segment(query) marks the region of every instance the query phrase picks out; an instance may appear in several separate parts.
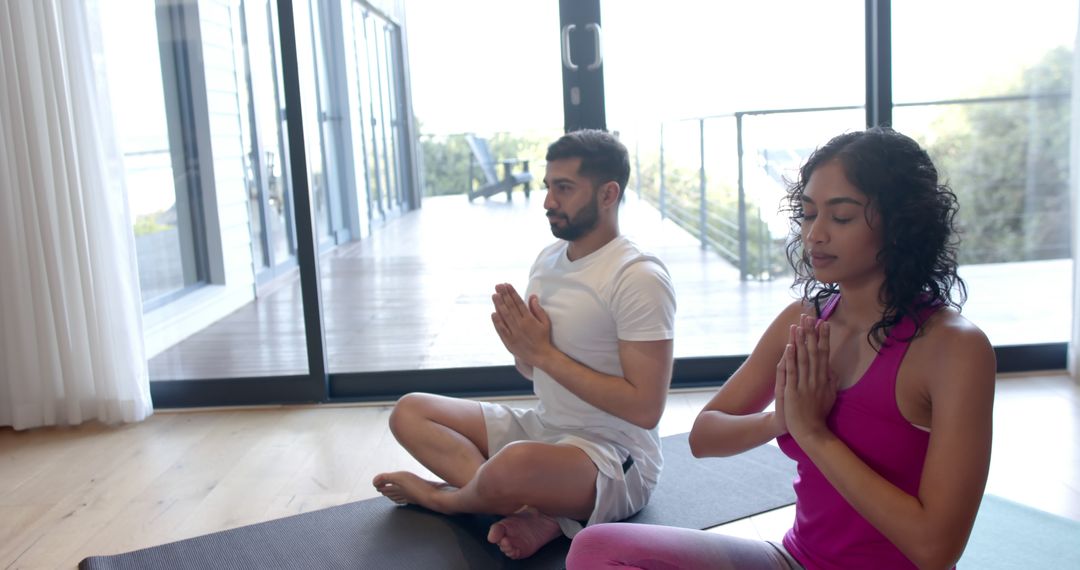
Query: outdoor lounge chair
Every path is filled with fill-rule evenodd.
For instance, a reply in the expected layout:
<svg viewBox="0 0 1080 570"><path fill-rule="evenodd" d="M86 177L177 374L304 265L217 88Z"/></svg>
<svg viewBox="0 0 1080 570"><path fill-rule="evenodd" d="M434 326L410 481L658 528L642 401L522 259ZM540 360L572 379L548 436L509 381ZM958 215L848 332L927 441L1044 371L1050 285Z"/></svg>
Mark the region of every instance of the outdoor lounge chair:
<svg viewBox="0 0 1080 570"><path fill-rule="evenodd" d="M496 171L496 162L492 156L486 139L470 134L466 134L467 141L472 151L470 159L470 187L468 191L469 202L478 197L487 198L500 192L506 192L508 200L512 199L512 188L522 184L526 199L529 195L532 175L529 171L529 161L516 158L503 159L497 162L502 163L503 171L503 177L499 178ZM486 182L477 189L472 189L473 171L474 165L479 165ZM519 172L514 172L514 165L521 163L522 167Z"/></svg>

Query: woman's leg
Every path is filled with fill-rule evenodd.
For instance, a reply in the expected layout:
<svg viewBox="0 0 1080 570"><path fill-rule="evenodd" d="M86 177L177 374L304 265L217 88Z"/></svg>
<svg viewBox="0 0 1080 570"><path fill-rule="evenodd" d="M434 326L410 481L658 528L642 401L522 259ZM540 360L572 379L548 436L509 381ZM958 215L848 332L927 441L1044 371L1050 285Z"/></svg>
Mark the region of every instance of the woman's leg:
<svg viewBox="0 0 1080 570"><path fill-rule="evenodd" d="M716 533L671 527L628 523L611 523L589 526L574 537L566 562L567 569L636 568L644 570L708 569L787 570L790 566L776 548L767 542L732 537Z"/></svg>

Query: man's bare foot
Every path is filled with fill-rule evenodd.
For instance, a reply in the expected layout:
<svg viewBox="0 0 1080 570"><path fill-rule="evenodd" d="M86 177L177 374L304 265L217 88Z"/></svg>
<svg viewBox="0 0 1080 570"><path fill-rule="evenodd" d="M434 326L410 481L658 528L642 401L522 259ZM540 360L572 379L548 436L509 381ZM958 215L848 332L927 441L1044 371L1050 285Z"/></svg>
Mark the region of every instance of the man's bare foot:
<svg viewBox="0 0 1080 570"><path fill-rule="evenodd" d="M432 499L435 493L456 489L447 483L427 480L407 471L377 474L373 481L376 490L396 503L401 504L416 504L432 510L439 510L434 507Z"/></svg>
<svg viewBox="0 0 1080 570"><path fill-rule="evenodd" d="M508 557L512 559L519 559L526 558L532 555L543 546L561 534L561 530L556 520L530 507L526 507L519 511L502 519L491 526L489 530L488 541L499 546L500 550Z"/></svg>

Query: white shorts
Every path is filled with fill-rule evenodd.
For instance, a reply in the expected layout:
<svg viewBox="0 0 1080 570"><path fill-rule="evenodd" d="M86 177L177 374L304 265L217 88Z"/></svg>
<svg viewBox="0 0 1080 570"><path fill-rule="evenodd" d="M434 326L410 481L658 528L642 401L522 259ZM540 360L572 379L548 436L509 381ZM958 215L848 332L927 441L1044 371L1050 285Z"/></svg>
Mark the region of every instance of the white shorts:
<svg viewBox="0 0 1080 570"><path fill-rule="evenodd" d="M488 436L489 457L510 443L517 441L533 441L542 443L571 445L584 451L599 470L596 481L596 501L592 512L585 526L599 523L619 521L631 516L643 508L651 495L654 486L642 476L630 452L624 447L583 431L557 430L545 424L534 410L513 408L502 404L481 402L482 409ZM557 518L563 534L571 538L583 528L581 521L565 518Z"/></svg>

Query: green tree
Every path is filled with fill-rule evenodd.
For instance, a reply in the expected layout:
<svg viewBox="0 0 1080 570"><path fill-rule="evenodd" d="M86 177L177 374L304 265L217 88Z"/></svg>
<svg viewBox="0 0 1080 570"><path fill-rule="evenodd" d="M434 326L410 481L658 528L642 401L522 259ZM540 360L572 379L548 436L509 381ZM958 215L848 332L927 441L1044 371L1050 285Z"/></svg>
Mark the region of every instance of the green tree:
<svg viewBox="0 0 1080 570"><path fill-rule="evenodd" d="M926 146L942 174L956 193L960 204L958 220L962 233L960 263L985 263L1069 257L1069 187L1070 91L1072 67L1072 51L1062 47L1051 51L1012 81L1006 92L1031 94L1028 100L973 103L960 106L942 115L933 126L934 138Z"/></svg>
<svg viewBox="0 0 1080 570"><path fill-rule="evenodd" d="M486 183L483 173L474 160L465 133L447 135L425 134L420 136L420 150L422 158L423 186L423 197L466 193L470 186L475 187ZM487 138L489 148L495 161L513 158L528 161L535 180L542 179L542 162L547 146L551 141L503 132ZM501 165L497 165L496 175L502 177Z"/></svg>
<svg viewBox="0 0 1080 570"><path fill-rule="evenodd" d="M420 136L420 151L422 160L423 192L424 197L452 194L464 194L470 182L469 164L471 152L464 135L434 135L426 134Z"/></svg>

